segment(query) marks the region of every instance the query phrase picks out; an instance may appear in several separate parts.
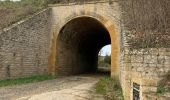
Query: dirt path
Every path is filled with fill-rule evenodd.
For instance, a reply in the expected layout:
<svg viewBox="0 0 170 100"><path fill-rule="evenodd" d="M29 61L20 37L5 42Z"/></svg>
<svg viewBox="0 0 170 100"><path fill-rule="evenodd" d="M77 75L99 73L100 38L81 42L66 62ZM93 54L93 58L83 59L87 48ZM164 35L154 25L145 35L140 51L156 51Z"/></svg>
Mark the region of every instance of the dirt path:
<svg viewBox="0 0 170 100"><path fill-rule="evenodd" d="M32 83L24 85L17 86L7 87L0 88L0 100L103 100L102 96L98 95L95 94L94 90L94 86L97 81L104 76L96 75L81 75L79 76L74 76L59 78L52 80L42 82Z"/></svg>

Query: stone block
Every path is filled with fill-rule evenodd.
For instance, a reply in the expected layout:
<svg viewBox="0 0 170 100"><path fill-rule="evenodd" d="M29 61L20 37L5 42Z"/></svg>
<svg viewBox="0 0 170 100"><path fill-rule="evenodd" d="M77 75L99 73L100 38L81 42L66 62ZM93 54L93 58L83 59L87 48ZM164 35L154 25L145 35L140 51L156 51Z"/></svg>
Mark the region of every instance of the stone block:
<svg viewBox="0 0 170 100"><path fill-rule="evenodd" d="M142 81L142 86L153 86L153 87L157 86L158 80L157 79L153 79L143 78Z"/></svg>
<svg viewBox="0 0 170 100"><path fill-rule="evenodd" d="M144 63L149 63L156 64L157 62L157 56L155 55L144 55Z"/></svg>
<svg viewBox="0 0 170 100"><path fill-rule="evenodd" d="M150 54L153 55L158 55L159 54L159 50L156 48L153 48L149 49Z"/></svg>
<svg viewBox="0 0 170 100"><path fill-rule="evenodd" d="M150 93L155 92L157 92L157 87L152 86L154 87L150 86L142 86L142 92Z"/></svg>
<svg viewBox="0 0 170 100"><path fill-rule="evenodd" d="M131 55L131 62L140 63L144 61L143 58L143 56L141 55Z"/></svg>

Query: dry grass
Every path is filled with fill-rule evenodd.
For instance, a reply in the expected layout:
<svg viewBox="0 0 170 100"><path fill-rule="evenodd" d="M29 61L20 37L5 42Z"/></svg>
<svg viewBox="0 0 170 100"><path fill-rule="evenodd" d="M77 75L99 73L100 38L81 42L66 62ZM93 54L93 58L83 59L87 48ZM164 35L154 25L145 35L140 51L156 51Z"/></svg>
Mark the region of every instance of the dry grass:
<svg viewBox="0 0 170 100"><path fill-rule="evenodd" d="M120 3L122 10L122 15L123 23L125 27L126 30L130 31L132 36L128 43L130 43L132 48L144 48L149 47L147 48L160 47L164 47L169 48L170 46L170 42L169 44L170 38L170 12L169 14L170 8L170 4L169 0L122 0Z"/></svg>
<svg viewBox="0 0 170 100"><path fill-rule="evenodd" d="M0 25L0 29L2 29L20 20L23 18L25 18L25 17L30 15L31 11L29 8L30 7L23 8L25 9L19 8L14 8L16 9L10 8L1 7L0 10L0 23L1 21ZM27 12L29 13L26 13Z"/></svg>
<svg viewBox="0 0 170 100"><path fill-rule="evenodd" d="M4 2L0 1L0 30L4 29L3 28L7 27L16 22L33 14L40 11L41 10L47 7L49 5L47 4L60 3L66 3L79 2L79 3L83 2L92 1L97 1L95 0L23 0L20 2L12 2L8 1Z"/></svg>
<svg viewBox="0 0 170 100"><path fill-rule="evenodd" d="M45 8L46 6L46 0L23 0L20 2L0 2L0 30L1 30L6 27L7 27L16 22L33 14L36 12L37 12Z"/></svg>

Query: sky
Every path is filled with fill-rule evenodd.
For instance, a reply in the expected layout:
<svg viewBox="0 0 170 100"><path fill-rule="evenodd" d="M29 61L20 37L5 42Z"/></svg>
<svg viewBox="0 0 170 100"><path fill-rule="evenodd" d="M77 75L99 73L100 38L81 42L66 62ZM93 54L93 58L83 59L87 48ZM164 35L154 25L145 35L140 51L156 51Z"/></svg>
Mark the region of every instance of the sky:
<svg viewBox="0 0 170 100"><path fill-rule="evenodd" d="M100 50L102 50L102 54L100 55L105 56L106 54L110 55L111 53L111 45L107 45L105 46Z"/></svg>

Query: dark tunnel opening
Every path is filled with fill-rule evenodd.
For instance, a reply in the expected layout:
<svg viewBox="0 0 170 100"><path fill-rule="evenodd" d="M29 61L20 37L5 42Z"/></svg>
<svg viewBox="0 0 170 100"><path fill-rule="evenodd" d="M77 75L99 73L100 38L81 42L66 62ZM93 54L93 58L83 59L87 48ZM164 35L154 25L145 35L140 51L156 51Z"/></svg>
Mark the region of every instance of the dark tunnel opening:
<svg viewBox="0 0 170 100"><path fill-rule="evenodd" d="M105 27L97 20L93 18L89 17L78 17L68 22L60 31L57 41L57 48L56 67L56 73L59 75L70 75L90 72L94 72L97 71L98 61L98 54L101 48L106 45L111 44L111 41L109 33Z"/></svg>

